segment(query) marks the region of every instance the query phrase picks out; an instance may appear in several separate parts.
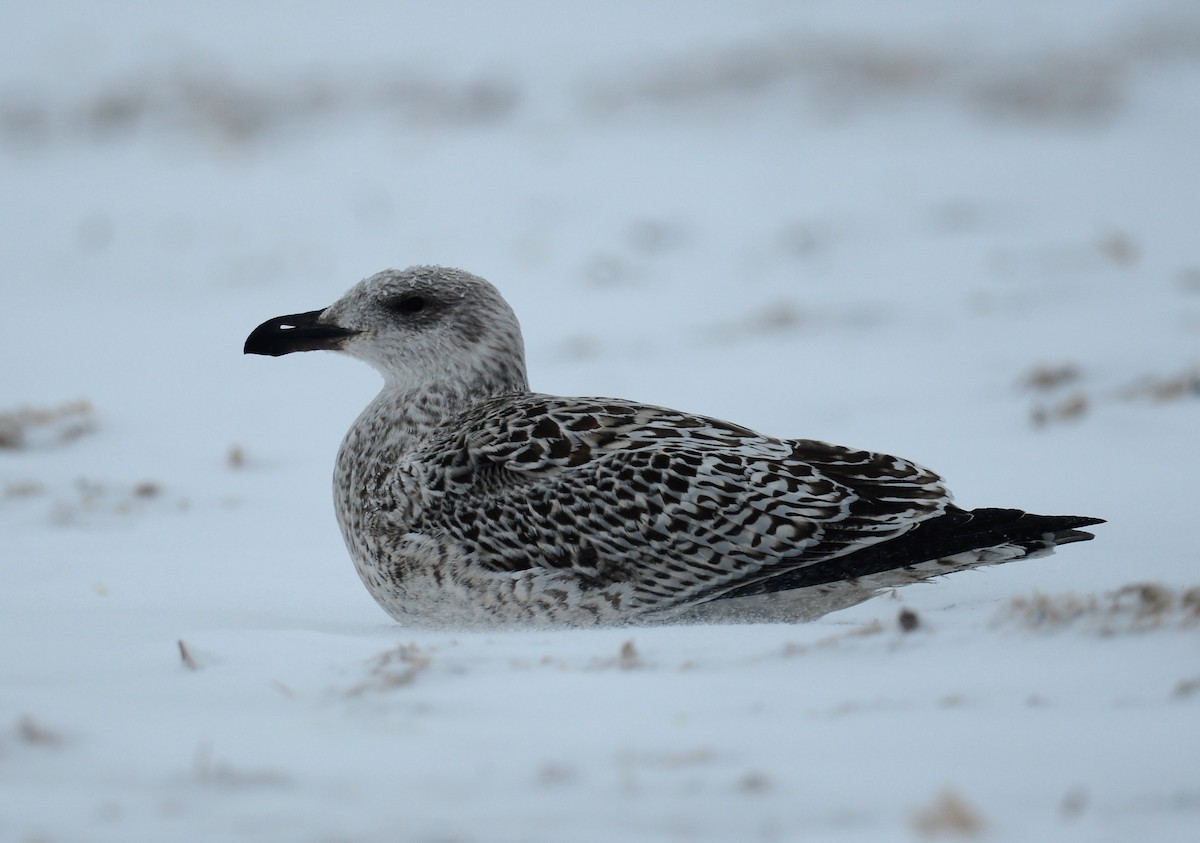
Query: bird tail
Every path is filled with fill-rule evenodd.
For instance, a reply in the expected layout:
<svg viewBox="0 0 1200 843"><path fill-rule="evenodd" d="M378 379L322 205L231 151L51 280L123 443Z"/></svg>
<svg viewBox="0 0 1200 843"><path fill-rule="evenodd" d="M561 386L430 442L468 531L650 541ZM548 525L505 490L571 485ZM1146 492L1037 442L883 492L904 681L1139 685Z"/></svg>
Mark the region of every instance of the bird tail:
<svg viewBox="0 0 1200 843"><path fill-rule="evenodd" d="M901 536L812 564L784 571L775 576L723 594L722 598L741 597L864 579L875 580L877 588L890 587L959 570L1050 554L1056 546L1094 539L1094 534L1077 528L1103 523L1103 519L1081 516L1043 516L1012 509L986 508L967 510L951 507L942 515L923 522Z"/></svg>

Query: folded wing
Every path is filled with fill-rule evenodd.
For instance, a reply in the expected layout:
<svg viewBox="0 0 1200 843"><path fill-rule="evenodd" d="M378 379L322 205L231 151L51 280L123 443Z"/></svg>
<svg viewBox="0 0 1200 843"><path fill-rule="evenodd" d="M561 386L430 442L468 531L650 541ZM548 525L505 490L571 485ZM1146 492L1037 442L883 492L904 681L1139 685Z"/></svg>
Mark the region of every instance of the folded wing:
<svg viewBox="0 0 1200 843"><path fill-rule="evenodd" d="M627 583L634 606L648 610L746 591L785 572L813 565L897 537L946 511L950 499L938 475L907 460L805 440L778 440L729 423L655 407L606 399L568 399L529 394L490 399L422 446L422 463L438 467L442 479L427 477L428 510L473 560L497 573L537 569L571 572L582 589Z"/></svg>

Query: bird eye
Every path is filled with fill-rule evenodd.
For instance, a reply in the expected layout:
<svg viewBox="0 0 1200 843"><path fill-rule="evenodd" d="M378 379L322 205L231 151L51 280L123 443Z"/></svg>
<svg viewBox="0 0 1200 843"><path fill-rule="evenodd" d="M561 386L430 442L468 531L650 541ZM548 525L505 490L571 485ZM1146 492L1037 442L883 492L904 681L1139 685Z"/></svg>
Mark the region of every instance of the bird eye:
<svg viewBox="0 0 1200 843"><path fill-rule="evenodd" d="M412 314L417 313L425 309L426 305L426 299L422 296L415 294L408 294L400 297L388 303L388 308L396 312Z"/></svg>

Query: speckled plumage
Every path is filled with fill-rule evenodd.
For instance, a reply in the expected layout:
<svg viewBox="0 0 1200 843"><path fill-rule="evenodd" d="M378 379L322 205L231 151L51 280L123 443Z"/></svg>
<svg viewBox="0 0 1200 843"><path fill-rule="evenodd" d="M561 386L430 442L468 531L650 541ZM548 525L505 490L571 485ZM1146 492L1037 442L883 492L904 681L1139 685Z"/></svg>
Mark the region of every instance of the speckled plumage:
<svg viewBox="0 0 1200 843"><path fill-rule="evenodd" d="M384 375L385 387L354 423L339 450L334 479L336 515L357 570L375 599L398 620L446 624L592 624L664 619L767 615L807 619L867 598L879 590L946 572L1045 552L1060 544L1092 537L1073 528L1099 522L1090 518L1032 516L1013 510L957 509L937 474L904 459L807 440L779 440L727 422L615 399L555 397L528 392L520 328L511 310L490 283L464 272L435 266L385 271L361 282L328 309L266 322L247 341L246 352L272 354L331 347L368 361Z"/></svg>

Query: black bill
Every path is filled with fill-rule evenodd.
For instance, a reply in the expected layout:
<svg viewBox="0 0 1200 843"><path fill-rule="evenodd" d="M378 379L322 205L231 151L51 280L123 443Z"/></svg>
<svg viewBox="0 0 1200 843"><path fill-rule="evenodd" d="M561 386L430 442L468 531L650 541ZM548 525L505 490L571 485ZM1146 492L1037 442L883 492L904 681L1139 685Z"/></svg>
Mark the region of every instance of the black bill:
<svg viewBox="0 0 1200 843"><path fill-rule="evenodd" d="M334 325L317 322L323 310L309 312L278 317L268 320L257 327L248 337L244 346L244 354L279 356L294 352L318 350L339 350L345 340L359 332Z"/></svg>

